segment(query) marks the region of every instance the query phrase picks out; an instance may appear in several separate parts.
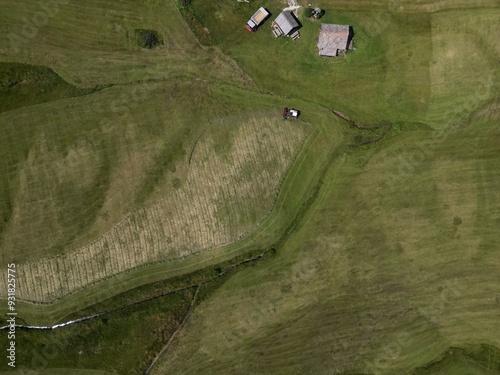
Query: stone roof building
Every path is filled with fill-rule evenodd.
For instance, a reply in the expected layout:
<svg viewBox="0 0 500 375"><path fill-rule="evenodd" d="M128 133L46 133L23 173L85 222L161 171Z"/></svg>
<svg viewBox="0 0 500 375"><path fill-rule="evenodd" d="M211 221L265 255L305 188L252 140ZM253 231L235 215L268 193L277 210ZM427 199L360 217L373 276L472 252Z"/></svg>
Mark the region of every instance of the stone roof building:
<svg viewBox="0 0 500 375"><path fill-rule="evenodd" d="M320 33L318 40L318 48L320 56L324 56L335 57L349 49L352 48L352 27L345 25L325 24L321 24Z"/></svg>

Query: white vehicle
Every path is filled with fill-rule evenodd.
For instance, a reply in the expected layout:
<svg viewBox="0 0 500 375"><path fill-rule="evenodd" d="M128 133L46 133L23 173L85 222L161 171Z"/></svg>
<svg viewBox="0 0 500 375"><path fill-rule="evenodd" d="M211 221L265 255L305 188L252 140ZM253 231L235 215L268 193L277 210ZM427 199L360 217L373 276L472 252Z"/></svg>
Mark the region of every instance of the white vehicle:
<svg viewBox="0 0 500 375"><path fill-rule="evenodd" d="M265 20L269 15L269 13L265 8L261 7L255 13L246 24L246 27L249 32L255 32L257 29Z"/></svg>
<svg viewBox="0 0 500 375"><path fill-rule="evenodd" d="M282 108L282 114L283 120L287 120L289 118L298 118L300 114L300 111L295 109L290 109L286 107Z"/></svg>

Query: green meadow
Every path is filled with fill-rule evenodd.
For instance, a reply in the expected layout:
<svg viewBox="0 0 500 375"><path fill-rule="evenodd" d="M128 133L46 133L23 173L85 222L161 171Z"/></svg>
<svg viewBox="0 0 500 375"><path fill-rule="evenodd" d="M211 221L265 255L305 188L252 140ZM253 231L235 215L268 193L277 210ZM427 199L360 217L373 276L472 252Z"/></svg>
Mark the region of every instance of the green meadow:
<svg viewBox="0 0 500 375"><path fill-rule="evenodd" d="M6 275L7 263L16 262L18 323L48 326L130 304L95 319L50 331L17 330L18 372L9 371L6 360L0 363L0 371L22 374L141 374L155 361L150 374L405 374L409 375L456 374L492 375L500 372L498 312L500 305L499 263L500 177L497 166L500 159L498 45L500 7L492 0L396 1L323 1L324 17L320 20L304 18L305 1L299 1L300 39L274 38L270 24L286 5L276 0L241 2L230 0L55 1L47 4L6 0L0 6L0 125L0 272ZM350 25L354 32L354 49L337 58L318 57L316 42L321 22ZM254 34L246 31L244 24L260 5L272 15ZM299 119L281 120L281 107L300 109ZM337 110L368 129L357 128L332 113ZM6 277L1 277L0 302L6 304ZM262 254L251 262L230 266Z"/></svg>

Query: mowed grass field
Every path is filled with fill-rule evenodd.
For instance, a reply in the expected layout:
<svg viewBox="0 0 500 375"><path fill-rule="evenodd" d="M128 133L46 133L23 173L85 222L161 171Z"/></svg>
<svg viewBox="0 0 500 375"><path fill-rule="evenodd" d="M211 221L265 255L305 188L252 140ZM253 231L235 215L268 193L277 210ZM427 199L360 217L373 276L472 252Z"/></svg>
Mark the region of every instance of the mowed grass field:
<svg viewBox="0 0 500 375"><path fill-rule="evenodd" d="M354 24L356 50L342 62L314 59L313 31L307 29L307 19L296 46L288 41L260 42L275 67L283 60L280 81L271 80L271 71L259 63L247 44L230 32L220 32L220 44L267 89L293 95L318 98L323 103L374 122L379 118L425 123L434 130L411 132L397 136L373 152L340 154L331 165L315 203L273 261L256 270L243 270L217 291L215 297L201 304L154 374L168 373L349 374L403 374L421 366L415 373L474 373L493 374L499 371L497 354L485 348L482 363L456 358L433 365L451 346L485 343L498 347L498 249L497 226L500 213L495 185L500 181L491 164L499 158L498 107L498 73L493 60L498 60L497 28L498 8L459 9L467 5L442 1L437 9L429 4L403 6L393 13L366 11L344 3L325 17L332 22ZM222 30L230 27L227 22L218 22L204 7L228 13L237 5L200 3L200 13ZM263 27L256 38L267 39L269 34ZM481 28L468 28L478 19L484 20Z"/></svg>
<svg viewBox="0 0 500 375"><path fill-rule="evenodd" d="M37 3L2 2L2 29L8 37L0 42L0 61L49 66L60 78L43 73L58 85L44 93L44 102L1 112L2 198L1 256L3 264L18 263L18 309L27 323L53 324L83 308L133 288L221 263L241 254L279 244L277 255L236 273L197 305L185 327L152 371L158 374L226 373L285 374L402 374L465 373L494 374L499 372L498 346L499 268L497 227L500 222L497 163L499 158L498 103L498 4L491 1L419 1L326 1L324 22L353 25L356 50L336 59L318 58L315 43L320 23L297 14L303 25L300 40L274 39L267 23L252 35L242 27L257 5L225 0L214 2L195 0L179 13L176 1L121 2L117 4L94 0L82 4L72 1L60 5L47 24L13 45L12 32L22 36L25 19L40 10ZM355 149L346 145L368 133L354 130L331 114L333 108L364 124L393 123L392 132L380 143ZM38 78L27 75L1 89L7 104L31 100L22 85L38 84ZM149 50L136 46L134 29L155 29L162 37L165 45ZM278 111L285 105L298 107L303 113L297 122L282 122ZM283 4L271 0L259 2L277 16ZM91 368L112 371L112 365L103 362ZM66 367L69 358L52 366Z"/></svg>
<svg viewBox="0 0 500 375"><path fill-rule="evenodd" d="M230 60L215 49L202 48L184 23L173 2L159 8L169 14L172 33L161 30L165 45L153 51L143 50L127 39L129 31L136 26L134 17L127 18L127 8L118 9L130 29L119 34L136 61L156 55L145 65L142 80L128 82L114 81L102 82L99 91L92 95L49 101L35 106L8 111L3 114L4 187L2 241L3 255L18 263L19 279L17 292L20 301L52 302L107 277L153 262L179 259L233 242L254 229L269 215L285 176L307 136L315 130L305 116L298 126L283 125L279 116L281 100L237 90L235 86L246 88L252 85L251 79ZM51 29L58 28L55 17L33 41L51 43ZM186 65L179 74L164 65L169 58L185 59ZM89 45L99 47L100 32L85 34ZM79 17L76 9L60 7L60 15L69 12L68 17ZM6 92L6 97L24 99L26 95L12 90ZM37 77L29 76L13 88L32 83ZM199 60L180 55L195 49ZM145 28L158 21L147 18ZM14 54L22 62L23 49ZM190 65L198 77L189 76ZM116 55L119 61L132 58ZM72 84L83 83L72 77ZM95 69L81 61L90 71ZM174 47L166 42L173 38ZM17 30L14 21L10 30ZM303 189L310 181L305 178ZM93 22L102 23L98 16ZM8 251L16 248L14 256ZM271 237L280 236L278 230ZM53 99L60 99L54 92Z"/></svg>
<svg viewBox="0 0 500 375"><path fill-rule="evenodd" d="M17 174L16 204L3 237L3 248L18 248L15 259L19 263L29 258L31 262L18 266L19 279L17 294L20 299L47 302L62 297L106 277L149 263L183 258L198 252L230 243L246 234L261 222L271 210L283 178L312 127L306 123L286 124L270 109L263 108L261 113L227 105L226 111L210 121L211 106L217 107L217 94L204 90L202 85L177 86L184 94L194 89L202 102L198 103L193 96L178 97L168 105L165 99L165 90L158 90L136 105L139 113L144 110L157 130L149 134L138 117L116 131L94 134L97 145L80 138L75 139L76 146L68 150L54 150L50 133L44 135ZM84 109L95 105L79 98L75 113L83 120L94 121L94 114L85 115ZM181 116L188 109L196 116L190 120L200 128L190 127ZM161 106L169 118L165 120L153 103ZM22 234L31 231L38 232L38 237L27 237ZM40 279L45 287L34 288L35 279ZM41 259L40 254L46 255L51 253L55 256ZM59 200L47 198L55 192ZM193 144L186 144L186 139L191 139ZM239 116L231 115L238 110ZM7 113L15 116L16 111ZM86 213L88 222L83 221Z"/></svg>
<svg viewBox="0 0 500 375"><path fill-rule="evenodd" d="M124 83L100 82L94 94L68 98L58 93L57 86L61 80L49 73L39 79L36 68L22 68L29 72L8 77L5 97L12 102L30 101L24 86L43 87L43 104L3 112L4 133L2 150L5 154L2 211L3 218L2 243L4 259L17 262L19 275L17 288L18 306L28 321L49 324L74 311L138 285L177 275L220 262L255 247L264 247L276 241L293 218L323 169L328 157L343 137L338 129L325 133L331 121L328 111L309 102L299 105L306 113L295 127L280 121L279 112L284 99L242 90L253 87L251 78L215 48L202 48L186 27L172 2L167 6L177 44L183 44L178 52L166 43L165 48L151 51L127 44L137 60L154 52L163 54L159 60L199 47L198 54L205 56L203 62L189 58L182 74L174 74L156 61L150 61L141 80ZM54 26L50 21L35 40L50 43L48 35ZM24 50L13 51L6 41L4 50L20 59ZM85 33L89 46L97 42L99 34ZM136 27L121 8L125 22L124 26ZM191 77L189 71L191 64L198 77ZM186 31L182 38L175 36L179 29ZM64 84L73 88L79 81L75 80ZM319 138L326 147L317 148ZM304 150L297 154L307 137ZM105 279L106 288L97 282ZM48 89L41 85L50 80ZM68 17L79 17L71 11Z"/></svg>
<svg viewBox="0 0 500 375"><path fill-rule="evenodd" d="M498 156L498 133L494 126L499 116L476 120L469 128L486 127L491 129L467 145L468 130L454 131L443 144L429 150L428 156L415 163L415 144L433 135L428 133L410 133L395 139L383 151L366 154L366 165L360 166L358 158L351 155L339 157L330 169L314 205L272 262L264 263L257 269L243 270L217 291L214 297L197 308L177 342L157 369L156 374L225 373L293 374L311 373L372 374L404 374L416 367L429 364L451 346L485 343L498 347L498 245L497 226L499 218L498 194L494 190L499 181L498 174L486 172ZM498 359L493 355L485 367L471 363L471 369L480 368L483 374L498 373ZM439 374L455 374L452 366L448 372L443 368Z"/></svg>

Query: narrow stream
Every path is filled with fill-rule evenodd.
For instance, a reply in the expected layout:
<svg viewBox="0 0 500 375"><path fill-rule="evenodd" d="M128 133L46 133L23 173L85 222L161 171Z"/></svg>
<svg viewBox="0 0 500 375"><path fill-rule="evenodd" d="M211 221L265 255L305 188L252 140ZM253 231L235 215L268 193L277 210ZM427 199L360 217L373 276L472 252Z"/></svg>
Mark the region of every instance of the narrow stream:
<svg viewBox="0 0 500 375"><path fill-rule="evenodd" d="M231 265L222 271L217 275L194 284L159 294L141 300L133 301L123 305L113 308L91 315L50 326L27 325L15 324L14 327L30 330L53 330L97 318L114 312L126 308L155 299L163 297L170 294L179 292L194 288L198 288L205 284L210 282L222 276L232 270L243 264L256 261L262 258L268 250L261 254L252 258L247 259ZM10 325L0 326L0 330L6 330L10 328Z"/></svg>

